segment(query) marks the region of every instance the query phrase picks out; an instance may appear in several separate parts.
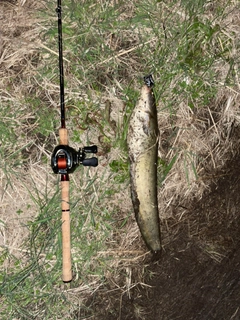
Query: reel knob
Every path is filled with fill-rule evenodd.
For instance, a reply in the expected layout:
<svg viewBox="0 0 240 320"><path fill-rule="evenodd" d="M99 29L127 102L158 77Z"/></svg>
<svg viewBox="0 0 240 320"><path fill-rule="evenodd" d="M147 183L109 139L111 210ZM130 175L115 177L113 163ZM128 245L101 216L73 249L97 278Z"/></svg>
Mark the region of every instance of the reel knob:
<svg viewBox="0 0 240 320"><path fill-rule="evenodd" d="M92 145L94 146L88 146L83 148L84 152L87 153L97 153L98 149L96 145Z"/></svg>
<svg viewBox="0 0 240 320"><path fill-rule="evenodd" d="M98 166L98 159L95 157L91 157L93 158L87 158L82 161L82 165L85 166L90 166L94 167Z"/></svg>

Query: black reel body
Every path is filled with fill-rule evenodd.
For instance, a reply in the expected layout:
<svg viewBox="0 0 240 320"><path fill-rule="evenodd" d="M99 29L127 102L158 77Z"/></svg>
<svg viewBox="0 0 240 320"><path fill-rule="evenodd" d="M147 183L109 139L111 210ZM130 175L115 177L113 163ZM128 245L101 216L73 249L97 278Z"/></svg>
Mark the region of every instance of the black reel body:
<svg viewBox="0 0 240 320"><path fill-rule="evenodd" d="M86 153L97 153L97 146L93 145L94 146L85 147L81 148L77 151L67 145L58 145L54 150L51 159L51 165L52 169L55 174L64 174L73 173L79 164L81 164L85 166L91 166L96 167L98 164L98 159L95 157L90 158L86 158Z"/></svg>

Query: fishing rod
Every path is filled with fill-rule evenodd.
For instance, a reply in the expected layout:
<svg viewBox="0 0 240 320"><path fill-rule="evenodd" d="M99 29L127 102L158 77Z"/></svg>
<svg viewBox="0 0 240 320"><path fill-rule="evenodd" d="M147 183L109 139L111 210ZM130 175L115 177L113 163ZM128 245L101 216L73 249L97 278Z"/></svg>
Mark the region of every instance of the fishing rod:
<svg viewBox="0 0 240 320"><path fill-rule="evenodd" d="M61 175L61 192L62 198L61 202L62 212L62 276L63 282L70 282L72 278L71 249L70 217L69 177L69 173L73 173L80 163L84 166L91 166L95 167L98 165L98 161L97 157L87 158L85 154L93 153L97 153L97 146L95 145L81 148L77 151L68 145L68 131L66 128L65 107L64 94L64 72L63 63L62 28L62 9L61 0L57 0L57 7L56 11L58 16L58 36L59 58L59 73L60 95L61 126L59 130L59 145L55 147L51 159L51 166L54 173Z"/></svg>

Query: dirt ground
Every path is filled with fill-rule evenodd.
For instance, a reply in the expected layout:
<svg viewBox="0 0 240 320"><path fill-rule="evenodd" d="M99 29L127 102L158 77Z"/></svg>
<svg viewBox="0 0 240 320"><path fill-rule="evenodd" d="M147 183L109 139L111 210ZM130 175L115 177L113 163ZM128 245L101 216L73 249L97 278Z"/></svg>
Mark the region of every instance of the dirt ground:
<svg viewBox="0 0 240 320"><path fill-rule="evenodd" d="M240 217L239 213L240 194L239 190L240 172L240 156L231 160L224 169L218 173L209 193L205 194L202 200L194 204L194 200L189 206L185 219L179 223L173 220L162 226L163 234L163 250L161 259L156 262L144 261L144 265L139 265L139 270L144 268L145 281L136 285L128 292L124 293L120 290L112 289L109 283L88 300L88 306L94 310L95 319L113 320L111 319L130 320L146 319L150 320L197 319L202 320L219 319L240 319L240 298L239 294L240 276L240 268L239 225ZM134 273L131 279L134 283Z"/></svg>

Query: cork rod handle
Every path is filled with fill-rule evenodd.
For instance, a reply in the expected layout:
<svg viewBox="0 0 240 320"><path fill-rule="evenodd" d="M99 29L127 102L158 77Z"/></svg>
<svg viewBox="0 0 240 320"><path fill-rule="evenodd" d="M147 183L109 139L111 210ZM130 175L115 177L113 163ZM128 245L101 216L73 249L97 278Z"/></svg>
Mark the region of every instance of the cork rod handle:
<svg viewBox="0 0 240 320"><path fill-rule="evenodd" d="M71 243L70 220L70 214L69 191L69 179L68 174L61 176L61 183L62 205L62 280L65 282L70 282L72 279L72 275L71 254ZM68 133L66 128L59 129L60 144L67 145L68 143Z"/></svg>

